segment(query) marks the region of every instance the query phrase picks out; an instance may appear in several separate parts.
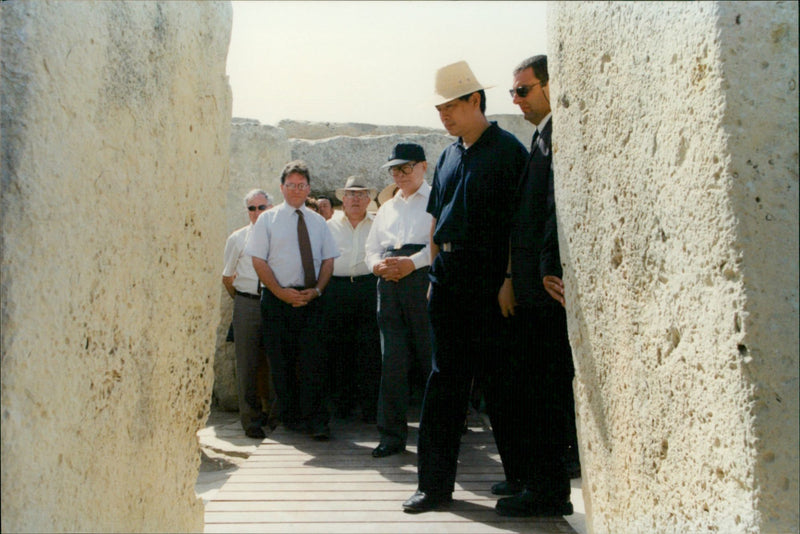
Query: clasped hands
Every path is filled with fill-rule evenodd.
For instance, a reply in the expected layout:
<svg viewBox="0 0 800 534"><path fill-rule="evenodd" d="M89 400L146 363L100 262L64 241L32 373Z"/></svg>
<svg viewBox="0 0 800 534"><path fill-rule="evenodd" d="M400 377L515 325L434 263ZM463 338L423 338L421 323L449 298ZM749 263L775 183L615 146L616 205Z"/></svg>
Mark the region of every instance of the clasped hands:
<svg viewBox="0 0 800 534"><path fill-rule="evenodd" d="M313 300L318 297L317 291L313 288L304 289L300 290L291 288L281 288L280 293L277 295L280 300L294 307L301 307L307 305Z"/></svg>
<svg viewBox="0 0 800 534"><path fill-rule="evenodd" d="M409 257L401 256L389 257L382 259L379 263L374 266L373 271L375 275L379 276L385 280L396 282L415 271L416 269L414 262Z"/></svg>

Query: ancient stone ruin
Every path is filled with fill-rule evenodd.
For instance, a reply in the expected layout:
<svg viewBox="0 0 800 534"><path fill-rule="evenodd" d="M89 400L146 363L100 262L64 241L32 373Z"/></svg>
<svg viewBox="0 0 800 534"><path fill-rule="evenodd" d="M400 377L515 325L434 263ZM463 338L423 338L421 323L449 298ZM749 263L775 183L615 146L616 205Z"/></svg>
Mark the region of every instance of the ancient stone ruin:
<svg viewBox="0 0 800 534"><path fill-rule="evenodd" d="M82 2L2 2L2 243L2 340L2 531L203 531L203 508L193 491L200 459L196 434L207 418L216 371L215 400L224 406L232 391L225 384L225 345L216 333L227 326L219 276L226 233L244 224L240 197L258 185L277 195L278 171L289 158L305 158L311 166L314 194L331 193L351 174L364 174L379 189L390 178L378 168L398 139L418 139L433 161L449 139L440 131L412 127L284 122L274 126L231 118L231 96L224 71L232 13L228 3ZM548 11L557 203L570 335L576 366L575 388L587 523L591 532L798 532L798 522L798 113L798 6L790 2L618 3L557 2ZM500 123L528 142L531 127L516 118Z"/></svg>
<svg viewBox="0 0 800 534"><path fill-rule="evenodd" d="M220 240L224 240L224 200L228 184L231 95L224 69L233 13L227 3L84 2L2 2L2 14L2 386L2 532L95 531L203 531L203 506L193 493L200 461L196 434L206 421L211 396L213 344L218 302Z"/></svg>

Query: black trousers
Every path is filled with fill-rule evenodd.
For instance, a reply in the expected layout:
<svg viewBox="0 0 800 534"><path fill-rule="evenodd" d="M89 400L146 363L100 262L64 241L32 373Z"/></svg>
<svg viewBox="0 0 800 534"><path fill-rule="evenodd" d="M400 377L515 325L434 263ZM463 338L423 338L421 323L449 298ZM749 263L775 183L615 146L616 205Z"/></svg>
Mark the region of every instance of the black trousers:
<svg viewBox="0 0 800 534"><path fill-rule="evenodd" d="M357 405L361 406L363 418L373 420L376 416L381 363L380 344L376 308L376 276L369 274L357 277L332 277L326 289L325 314L325 333L329 358L329 387L331 398L339 411L348 412Z"/></svg>
<svg viewBox="0 0 800 534"><path fill-rule="evenodd" d="M427 379L431 370L431 332L427 309L428 267L423 267L396 282L380 279L378 283L378 313L381 336L382 362L378 416L377 420L381 443L388 446L406 446L408 434L407 413L410 401L409 372L416 361Z"/></svg>
<svg viewBox="0 0 800 534"><path fill-rule="evenodd" d="M287 425L307 424L312 429L328 423L330 416L324 400L327 365L327 353L322 340L323 318L323 305L326 295L311 301L308 305L295 308L277 298L269 290L263 290L261 306L264 323L264 339L269 359L282 422Z"/></svg>
<svg viewBox="0 0 800 534"><path fill-rule="evenodd" d="M496 290L475 292L455 290L434 282L428 306L433 336L433 369L428 380L423 402L418 445L418 466L419 490L435 494L453 493L463 425L473 379L477 380L483 391L490 419L494 423L497 409L504 408L498 404L500 384L497 379L498 373L507 363L500 333L502 316L499 309Z"/></svg>
<svg viewBox="0 0 800 534"><path fill-rule="evenodd" d="M502 402L515 408L502 411L498 420L493 422L496 440L507 479L519 481L546 502L562 502L569 499L570 485L565 460L569 447L575 442L575 424L572 382L574 370L567 334L566 315L563 308L558 304L539 308L516 308L514 316L507 319L509 347L508 364L498 378L508 386L502 390Z"/></svg>

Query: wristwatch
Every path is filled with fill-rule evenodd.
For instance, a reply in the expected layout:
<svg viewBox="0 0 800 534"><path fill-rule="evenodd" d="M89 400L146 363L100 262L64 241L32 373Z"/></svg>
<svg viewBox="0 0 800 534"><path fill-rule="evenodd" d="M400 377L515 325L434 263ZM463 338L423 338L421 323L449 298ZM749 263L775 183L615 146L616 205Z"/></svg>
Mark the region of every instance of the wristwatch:
<svg viewBox="0 0 800 534"><path fill-rule="evenodd" d="M505 279L512 279L512 273L508 272L506 272L505 275Z"/></svg>
<svg viewBox="0 0 800 534"><path fill-rule="evenodd" d="M316 291L318 299L320 296L321 298L322 293L320 289L317 287L312 288Z"/></svg>

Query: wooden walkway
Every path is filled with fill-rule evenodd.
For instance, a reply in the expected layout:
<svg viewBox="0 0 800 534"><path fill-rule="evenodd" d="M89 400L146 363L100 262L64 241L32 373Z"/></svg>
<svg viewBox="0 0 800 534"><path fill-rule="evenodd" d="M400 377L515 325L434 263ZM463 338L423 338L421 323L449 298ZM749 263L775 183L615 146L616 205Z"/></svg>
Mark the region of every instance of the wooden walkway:
<svg viewBox="0 0 800 534"><path fill-rule="evenodd" d="M490 430L472 420L469 432L463 437L453 504L447 510L417 514L405 514L400 504L416 490L416 449L417 423L412 423L408 449L404 453L381 459L373 459L369 453L377 444L377 431L373 425L335 420L331 426L333 437L329 442L318 442L280 427L266 438L240 468L236 470L206 505L204 532L322 533L478 533L501 532L532 533L566 533L585 532L584 513L579 481L574 479L572 497L575 513L567 519L526 519L500 517L493 511L496 498L489 491L491 484L504 478L498 454Z"/></svg>

